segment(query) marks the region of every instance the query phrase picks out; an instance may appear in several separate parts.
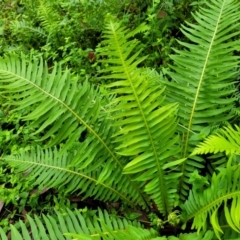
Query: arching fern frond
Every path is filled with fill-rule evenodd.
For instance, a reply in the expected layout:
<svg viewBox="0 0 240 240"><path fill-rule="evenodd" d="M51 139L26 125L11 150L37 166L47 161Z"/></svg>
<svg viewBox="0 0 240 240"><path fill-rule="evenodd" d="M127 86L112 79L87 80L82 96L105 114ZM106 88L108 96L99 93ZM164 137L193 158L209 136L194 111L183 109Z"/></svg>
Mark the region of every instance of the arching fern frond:
<svg viewBox="0 0 240 240"><path fill-rule="evenodd" d="M206 1L207 8L201 8L196 14L192 14L197 24L187 23L187 26L182 26L182 32L190 41L190 43L178 41L183 48L182 50L175 50L176 54L171 56L174 62L174 66L170 66L169 75L172 81L166 82L167 88L167 98L168 102L179 102L179 108L178 114L180 127L178 128L182 133L182 139L183 151L181 157L185 158L189 156L196 145L198 141L190 139L196 134L199 134L202 129L212 123L217 124L233 119L234 115L231 111L233 105L236 98L232 95L236 90L234 83L238 74L239 57L232 53L238 49L238 41L233 41L234 37L239 35L240 33L236 23L240 21L240 15L238 14L240 7L239 1L233 0L213 0L211 1ZM184 162L182 166L182 177L180 183L180 191L184 199L188 192L188 183L189 175L194 169L203 167L203 159L194 157Z"/></svg>
<svg viewBox="0 0 240 240"><path fill-rule="evenodd" d="M226 127L222 129L221 129L215 134L208 137L204 142L199 144L193 152L192 154L202 154L213 153L215 154L219 152L224 152L228 155L229 154L240 154L240 128L237 126L235 126L236 130L231 127Z"/></svg>
<svg viewBox="0 0 240 240"><path fill-rule="evenodd" d="M232 229L232 231L240 232L240 215L238 214L240 207L240 187L239 183L240 179L240 166L231 167L229 166L225 169L221 169L221 171L217 176L214 172L211 183L211 186L202 192L196 190L193 185L193 190L191 191L188 199L182 207L183 209L183 213L182 218L183 222L187 222L188 220L193 219L192 229L197 227L198 231L207 229L209 221L216 235L220 240L220 233L223 233L218 221L218 218L221 207L223 207L224 211L225 219L228 224Z"/></svg>
<svg viewBox="0 0 240 240"><path fill-rule="evenodd" d="M23 120L28 120L30 123L29 128L33 129L33 134L37 136L41 133L43 135L39 141L43 142L49 147L63 143L62 153L74 146L83 132L86 134L84 141L76 150L77 151L71 163L71 167L75 167L82 169L89 167L94 174L98 173L98 177L94 175L98 182L104 183L106 181L114 186L115 182L118 182L119 189L124 196L131 194L131 198L136 200L135 204L146 206L145 200L142 196L142 185L137 185L132 181L131 176L121 175L126 159L115 155L114 149L116 144L111 143L110 136L116 132L115 128L110 126L110 121L104 118L108 117L100 114L101 99L97 91L87 82L80 84L75 80L71 79L70 74L68 70L62 71L61 66L57 65L54 66L51 73L48 73L47 66L41 61L36 60L26 62L24 58L21 60L12 58L0 59L0 88L2 96L5 97L5 103L14 111L22 111L23 115ZM98 196L104 193L95 191L95 195ZM115 179L111 176L112 171L118 176L114 175ZM103 195L103 197L108 199L109 195ZM60 173L55 169L56 176ZM52 159L52 166L54 166L54 159ZM38 158L36 155L33 160ZM51 168L51 172L55 168Z"/></svg>
<svg viewBox="0 0 240 240"><path fill-rule="evenodd" d="M29 32L32 32L38 36L41 37L47 38L47 34L46 33L42 28L38 27L33 27L27 24L26 21L22 20L23 21L17 21L17 20L11 23L11 27L13 30L18 31L20 29L24 29L22 30L29 34Z"/></svg>
<svg viewBox="0 0 240 240"><path fill-rule="evenodd" d="M170 168L176 166L185 160L183 159L174 161L171 157L176 155L179 151L177 144L178 138L175 134L176 125L177 123L175 115L176 115L177 104L170 104L162 106L164 99L164 90L154 76L149 74L143 69L137 68L138 64L144 61L145 57L138 57L141 50L135 53L134 50L138 44L138 40L132 39L133 34L124 28L121 24L111 20L107 25L104 34L104 41L101 43L105 45L101 50L103 55L107 57L103 62L109 64L108 69L101 71L106 74L102 78L107 79L110 83L105 85L108 91L109 95L116 95L116 98L111 102L110 106L111 118L115 121L113 125L121 128L113 137L113 141L118 144L116 149L119 154L123 156L128 156L133 160L125 166L124 174L134 174L136 181L147 182L145 190L157 205L161 213L165 214L170 213L174 205L178 198L177 191L177 185L180 174L176 171L169 171Z"/></svg>
<svg viewBox="0 0 240 240"><path fill-rule="evenodd" d="M89 164L85 162L78 161L78 163L73 163L74 157L69 154L63 154L63 156L59 156L59 152L56 148L43 150L39 148L33 150L30 152L24 152L19 155L15 155L3 157L1 159L9 163L15 170L15 172L21 172L30 175L31 179L35 179L32 183L33 187L37 186L39 190L53 188L62 189L66 194L75 192L76 193L84 198L89 197L93 197L103 201L118 201L120 199L133 206L139 200L134 196L130 196L128 192L135 191L129 186L128 191L121 191L125 189L126 179L123 182L119 176L121 173L121 169L117 168L112 172L105 174L107 175L111 175L111 177L106 177L104 182L99 182L99 176L104 170L109 168L108 164L104 165L100 161ZM84 154L89 156L90 160L89 152L86 148L86 144L81 144L80 148L82 151L82 159L85 159Z"/></svg>

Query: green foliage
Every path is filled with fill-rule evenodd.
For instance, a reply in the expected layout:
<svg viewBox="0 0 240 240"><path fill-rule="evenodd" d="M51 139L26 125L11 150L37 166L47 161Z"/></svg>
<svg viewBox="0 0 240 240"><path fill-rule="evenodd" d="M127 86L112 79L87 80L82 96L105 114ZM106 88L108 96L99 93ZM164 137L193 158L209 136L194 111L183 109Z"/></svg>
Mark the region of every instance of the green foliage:
<svg viewBox="0 0 240 240"><path fill-rule="evenodd" d="M144 1L144 3L140 0L137 1L133 1L129 4L128 9L123 16L123 20L127 25L134 26L134 28L143 22L147 24L149 28L142 36L138 36L139 39L141 39L141 46L143 49L143 53L149 57L144 61L145 66L150 66L160 71L164 67L165 67L171 62L170 55L173 51L172 47L180 48L177 43L176 38L181 39L186 39L179 29L180 25L186 20L192 22L191 12L198 10L199 7L204 5L204 0L199 0L194 2L191 0L186 0L182 1L176 0L150 0ZM132 12L136 13L133 16Z"/></svg>
<svg viewBox="0 0 240 240"><path fill-rule="evenodd" d="M239 197L240 190L239 187L240 167L229 167L226 169L222 169L219 174L213 174L211 181L211 186L204 190L203 192L198 190L193 187L193 189L190 193L188 199L183 206L183 222L187 221L192 218L194 218L192 227L196 227L199 231L202 229L206 230L209 223L206 219L209 218L210 222L217 237L220 239L220 233L223 233L218 221L219 212L223 210L219 207L224 205L224 212L227 223L231 228L237 232L240 232L239 225L240 217L237 213L240 206ZM231 204L229 204L229 199L232 199Z"/></svg>
<svg viewBox="0 0 240 240"><path fill-rule="evenodd" d="M233 128L229 126L219 130L218 132L213 135L209 136L203 143L199 144L197 148L194 150L192 154L200 154L224 152L228 155L231 154L235 154L239 155L240 151L240 130L238 126L235 126L236 130Z"/></svg>
<svg viewBox="0 0 240 240"><path fill-rule="evenodd" d="M173 194L176 190L179 174L173 173L166 178L166 173L169 168L169 157L178 153L179 149L174 146L178 140L177 136L174 136L176 123L176 104L170 104L165 106L161 106L164 99L163 92L164 88L157 84L156 78L147 75L144 70L135 67L146 58L140 58L136 61L139 52L132 54L132 51L139 42L135 40L129 40L133 34L128 32L118 23L110 21L105 31L105 40L102 42L107 46L102 49L102 55L109 57L102 62L109 64L107 69L101 72L111 72L102 78L112 81L106 85L108 95L112 96L117 95L110 104L111 119L114 121L114 126L119 126L120 128L115 134L117 145L116 149L118 154L129 157L133 160L126 165L124 169L124 174L137 174L136 181L148 181L145 190L151 197L158 206L159 210L164 214L170 213L175 203L177 196Z"/></svg>
<svg viewBox="0 0 240 240"><path fill-rule="evenodd" d="M194 147L199 142L194 136L201 134L203 129L212 125L223 124L227 121L233 120L235 116L231 111L233 105L236 99L233 94L236 90L234 85L238 72L237 67L239 63L239 57L232 55L234 51L238 50L237 41L230 41L240 33L235 22L239 22L240 16L235 13L235 9L239 7L237 3L221 1L213 1L210 3L205 3L209 6L192 15L198 24L187 23L188 26L183 26L181 30L184 34L192 43L178 42L186 49L182 50L175 49L176 54L170 56L174 61L174 65L170 66L166 72L171 77L171 81L166 82L167 88L167 102L179 102L179 110L178 114L179 120L179 132L181 132L182 144L182 149L181 158L188 158ZM182 194L182 198L188 194L188 183L189 175L196 167L200 169L204 167L204 159L192 156L181 165L182 176L180 182L180 190Z"/></svg>
<svg viewBox="0 0 240 240"><path fill-rule="evenodd" d="M30 50L33 55L44 57L48 62L49 66L52 66L54 61L60 61L77 72L83 74L84 78L87 70L89 77L95 70L88 58L88 53L94 49L99 41L98 39L104 25L104 18L107 13L118 14L124 6L124 1L113 0L95 1L88 1L76 0L68 1L56 0L52 1L40 0L24 0L20 2L16 0L14 1L0 2L0 6L3 11L0 15L0 26L2 30L2 37L0 40L0 55L6 55L13 53L20 55L22 52L28 56Z"/></svg>
<svg viewBox="0 0 240 240"><path fill-rule="evenodd" d="M110 216L105 210L80 212L64 208L66 213L60 212L32 217L28 216L26 221L20 221L11 226L12 239L62 239L203 239L231 239L238 238L240 217L236 213L240 207L239 178L240 174L237 156L239 149L239 131L229 127L212 136L212 130L222 125L236 121L236 116L232 108L235 104L237 88L235 84L240 57L234 55L238 49L238 29L240 4L234 0L212 0L193 15L195 23L188 22L181 30L187 41L179 41L180 46L171 57L173 63L163 71L165 77L150 69L146 57L142 56L145 49L137 38L139 34L148 34L154 22L139 24L137 28L130 30L120 21L108 14L103 32L103 39L98 48L100 72L96 82L84 81L66 67L67 59L58 63L50 63L47 55L40 54L43 58L32 53L31 58L18 54L8 54L0 59L0 80L1 102L4 106L2 120L4 124L8 122L8 116L15 116L13 131L9 129L1 129L1 140L4 146L10 145L6 150L2 149L1 161L9 166L15 173L27 176L32 187L41 191L45 189L56 189L65 196L74 193L85 199L94 198L103 202L120 203L133 209L132 213L138 209L150 215L157 230L146 229L137 222L132 222L123 217ZM69 7L70 3L38 1L38 8L34 9L41 28L35 30L41 35L45 32L53 45L59 49L57 34L59 29L54 24L59 23L59 7ZM216 166L210 175L205 172L207 164L205 156L196 156L201 153L209 154L222 151L221 165L215 160ZM178 234L171 236L164 236L164 229L170 227L176 231L182 225L189 231L190 224L198 233ZM148 11L149 17L157 8L159 1L154 1ZM71 4L83 4L88 9L88 2L71 0ZM7 239L5 232L0 227L0 235L3 240ZM61 50L72 47L73 38ZM205 143L198 145L201 139L210 135ZM97 24L93 19L85 17L92 25ZM23 9L33 3L26 0ZM187 6L190 2L186 1L178 6ZM124 210L122 215L132 217ZM97 1L96 4L104 4L106 1ZM157 215L151 214L151 209L157 212ZM30 190L24 186L21 191ZM52 20L47 15L51 11ZM225 233L223 224L227 226ZM16 149L11 148L16 143ZM164 1L170 5L171 1Z"/></svg>
<svg viewBox="0 0 240 240"><path fill-rule="evenodd" d="M135 233L135 237L138 232L143 236L152 236L153 237L157 235L156 231L152 230L146 230L142 229L139 223L129 221L111 216L105 211L97 210L99 211L91 211L86 209L73 211L66 209L67 210L55 211L55 215L42 215L42 219L35 215L34 218L27 216L28 223L27 225L22 221L19 222L18 226L11 225L11 230L12 234L11 238L12 240L33 239L41 239L50 240L56 239L60 240L71 239L71 235L77 240L76 235L78 235L80 239L101 239L101 236L108 235L108 231L109 232L116 236L121 235L130 228L131 233ZM3 231L0 228L0 235L2 240L8 239L7 238ZM28 227L31 229L31 230L29 235ZM147 239L145 238L140 238L140 237L136 239ZM71 232L77 234L68 234ZM125 235L129 236L129 233ZM109 239L115 239L110 237Z"/></svg>

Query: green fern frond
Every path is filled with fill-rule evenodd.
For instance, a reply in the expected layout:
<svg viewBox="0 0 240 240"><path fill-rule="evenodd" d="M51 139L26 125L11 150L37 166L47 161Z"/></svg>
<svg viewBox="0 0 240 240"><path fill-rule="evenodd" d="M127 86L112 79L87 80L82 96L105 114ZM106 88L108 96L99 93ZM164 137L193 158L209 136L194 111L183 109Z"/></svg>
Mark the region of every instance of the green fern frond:
<svg viewBox="0 0 240 240"><path fill-rule="evenodd" d="M105 169L109 169L108 164L104 165L100 162L96 162L89 164L79 161L78 164L72 162L73 159L71 155L64 154L60 158L59 153L56 149L50 149L42 150L38 148L26 153L24 151L22 154L3 157L1 159L9 163L15 170L15 172L22 172L29 175L34 179L33 186L38 186L39 190L53 188L63 189L66 194L75 192L85 198L88 197L94 197L103 201L117 201L121 199L130 205L134 205L138 201L135 196L130 196L128 193L135 190L128 186L128 191L125 190L126 178L123 182L119 175L121 175L121 170L117 167L111 174L111 178L109 177L103 182L99 182L99 176ZM88 155L89 153L83 144L79 147Z"/></svg>
<svg viewBox="0 0 240 240"><path fill-rule="evenodd" d="M39 27L33 27L28 25L25 20L21 20L23 21L16 21L11 23L11 28L16 29L14 30L22 29L26 30L28 33L29 35L29 32L33 32L35 34L39 36L42 36L46 38L47 36L47 35L43 29Z"/></svg>
<svg viewBox="0 0 240 240"><path fill-rule="evenodd" d="M60 20L59 15L56 10L56 6L55 2L43 0L37 0L37 16L41 22L41 24L46 31L49 32L54 25L56 26L56 21Z"/></svg>
<svg viewBox="0 0 240 240"><path fill-rule="evenodd" d="M168 240L178 240L176 239L183 240L210 240L214 239L214 233L211 231L206 231L208 232L194 233L180 234L179 238L173 238L169 237Z"/></svg>
<svg viewBox="0 0 240 240"><path fill-rule="evenodd" d="M144 230L138 222L133 222L112 216L109 215L107 211L98 209L98 211L93 211L87 210L82 211L76 210L72 211L66 208L66 211L55 211L56 215L43 215L41 218L35 215L33 218L27 215L27 222L19 221L19 228L11 224L11 240L37 240L41 239L48 240L69 240L74 238L70 237L76 235L81 236L80 240L87 239L91 239L98 240L102 239L101 236L108 236L109 232L113 232L115 236L121 235L121 233L126 233L127 236L136 236L138 230L140 234L136 239L148 239L140 237L144 234L150 236L157 236L157 232L153 230ZM1 240L6 240L8 239L2 228L0 228L0 234ZM109 237L106 239L114 239L113 237Z"/></svg>
<svg viewBox="0 0 240 240"><path fill-rule="evenodd" d="M117 23L111 20L106 27L103 44L106 46L102 48L102 55L108 57L103 62L109 64L108 69L101 71L106 74L102 78L106 79L111 82L105 85L110 96L116 95L110 105L110 110L113 125L120 128L112 138L118 145L116 149L119 155L130 157L132 160L124 167L124 174L134 174L136 181L148 181L144 189L151 197L157 205L161 213L165 214L170 213L178 197L176 188L180 174L176 171L169 171L171 167L179 165L185 159L177 160L171 159L171 156L175 156L179 151L177 144L178 138L175 133L177 123L175 115L176 114L177 104L170 104L162 106L164 99L164 89L159 84L158 80L143 69L137 68L138 64L144 61L145 57L139 57L141 50L135 53L134 50L138 44L138 40L132 39L133 34L123 27L121 23Z"/></svg>
<svg viewBox="0 0 240 240"><path fill-rule="evenodd" d="M240 215L238 214L240 207L240 187L239 183L240 179L240 167L229 167L229 165L227 169L221 169L221 171L217 176L214 172L212 179L211 186L202 192L198 191L193 186L193 190L191 191L188 199L182 207L183 211L182 219L184 223L188 221L188 220L193 219L192 228L197 228L199 232L201 229L206 230L208 227L208 222L210 222L215 233L220 240L220 233L223 233L218 221L218 217L221 206L224 210L225 219L228 224L232 229L232 231L240 232Z"/></svg>
<svg viewBox="0 0 240 240"><path fill-rule="evenodd" d="M75 235L70 234L70 236L73 236L75 240L82 240L84 239L95 240L97 236L102 238L98 238L96 239L107 240L122 240L126 239L131 240L151 240L162 239L158 237L157 238L158 234L155 230L151 229L148 230L134 227L130 225L128 227L126 230L119 230L115 231L110 228L105 224L105 231L103 232L104 231L97 230L98 234L94 234L89 236L88 238L83 238L87 236L86 235L74 234Z"/></svg>
<svg viewBox="0 0 240 240"><path fill-rule="evenodd" d="M232 230L233 229L227 226L224 228L222 228L224 233L221 237L221 239L228 240L239 240L240 238L240 233L238 233Z"/></svg>
<svg viewBox="0 0 240 240"><path fill-rule="evenodd" d="M231 127L226 127L222 129L221 129L215 134L208 137L204 142L199 144L192 154L194 155L199 154L215 153L214 154L221 152L225 152L227 155L232 154L240 154L240 128L236 126L235 125L236 130Z"/></svg>
<svg viewBox="0 0 240 240"><path fill-rule="evenodd" d="M110 126L110 120L104 120L108 115L104 116L100 114L101 100L98 91L93 89L88 82L80 84L75 80L71 80L69 71L65 70L63 73L60 65L55 65L49 74L46 65L41 61L36 60L26 62L24 58L21 60L12 58L0 59L0 88L2 96L5 97L5 104L9 106L13 112L18 111L23 113L23 120L31 122L29 128L35 131L31 134L37 136L41 133L45 134L38 140L44 142L49 147L57 145L61 143L63 146L61 153L63 153L74 146L83 132L85 132L86 136L83 143L76 149L76 153L72 162L73 167L77 167L81 169L86 168L91 166L93 173L100 165L102 170L95 178L98 183L107 181L114 186L117 181L123 195L130 193L132 199L136 200L135 204L146 206L145 200L142 196L142 190L143 184L136 185L132 180L130 176L122 175L123 168L126 161L124 157L116 156L114 149L116 144L111 143L110 136L114 134L117 130ZM104 193L100 192L94 192L98 196ZM55 169L56 176L61 173ZM52 167L54 164L55 159L52 159ZM114 175L115 179L111 175L112 172L118 176Z"/></svg>
<svg viewBox="0 0 240 240"><path fill-rule="evenodd" d="M27 214L25 223L21 220L14 225L11 225L11 240L37 240L41 239L48 240L121 240L125 239L128 240L193 240L213 240L213 232L209 231L205 233L201 232L200 234L194 233L182 234L178 237L171 236L169 237L160 237L158 231L151 229L144 229L138 221L130 221L124 218L120 218L109 214L106 210L102 211L101 209L95 210L71 210L68 209L60 211L55 211L56 214L50 215L43 215L40 217L36 215L33 218ZM0 234L1 240L8 240L8 237L2 228L0 228Z"/></svg>
<svg viewBox="0 0 240 240"><path fill-rule="evenodd" d="M187 23L187 26L182 26L182 32L192 43L188 43L179 41L179 44L184 48L181 50L175 50L176 54L171 56L174 61L174 65L170 67L168 73L172 81L166 82L167 88L166 92L168 102L179 102L179 108L178 114L179 118L179 124L184 127L178 128L182 133L182 143L183 147L182 158L188 157L197 142L191 140L194 134L199 134L202 128L209 126L212 123L216 124L228 121L235 117L231 110L236 99L233 94L236 90L234 83L238 74L239 57L232 54L238 47L238 41L234 42L232 39L240 34L237 23L240 19L238 12L240 8L239 1L233 0L213 0L211 1L206 1L207 8L201 8L199 12L192 14L197 24ZM180 183L180 190L182 194L186 196L189 188L187 187L190 172L192 171L192 167L203 167L203 158L194 158L184 162L182 166L182 177Z"/></svg>

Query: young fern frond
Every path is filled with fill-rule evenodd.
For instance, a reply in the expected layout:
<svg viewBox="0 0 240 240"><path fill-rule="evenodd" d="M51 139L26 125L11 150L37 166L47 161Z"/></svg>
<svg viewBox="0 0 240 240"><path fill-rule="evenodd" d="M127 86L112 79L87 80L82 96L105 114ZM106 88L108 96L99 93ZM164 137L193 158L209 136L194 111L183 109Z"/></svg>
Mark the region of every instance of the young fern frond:
<svg viewBox="0 0 240 240"><path fill-rule="evenodd" d="M100 114L101 99L97 91L92 88L88 82L81 84L71 79L68 69L63 72L59 65L54 66L51 73L48 73L47 68L42 61L37 60L28 62L23 59L6 58L0 60L0 87L2 96L6 99L5 103L15 111L23 111L23 120L28 120L30 124L29 128L35 129L34 135L45 132L39 141L44 142L49 147L64 143L61 154L74 146L83 132L87 133L83 143L76 149L76 153L71 163L71 167L77 167L83 171L89 167L94 174L98 172L97 183L103 183L107 181L113 187L118 182L117 186L124 196L129 195L132 199L136 200L135 204L146 206L145 200L142 196L141 184L137 185L132 181L131 176L122 175L123 168L126 161L123 157L116 156L114 149L116 145L112 144L109 137L117 131L110 125L110 121L106 120ZM104 193L95 191L94 194L98 196ZM60 172L55 168L56 177ZM30 109L30 112L24 112L25 109ZM22 162L20 161L18 167L21 167ZM54 166L54 159L52 159L52 166ZM114 180L111 175L114 171ZM52 173L54 168L50 167ZM109 196L105 194L104 198Z"/></svg>
<svg viewBox="0 0 240 240"><path fill-rule="evenodd" d="M187 158L198 142L191 139L194 134L199 134L202 129L212 123L217 124L233 119L234 115L231 111L233 105L236 98L232 95L236 90L234 83L238 73L239 57L232 54L238 48L237 43L231 40L240 33L236 23L240 21L240 15L238 14L240 7L239 1L233 0L214 0L210 2L206 1L207 8L202 8L193 16L197 24L187 23L187 26L182 26L182 32L192 43L179 42L184 49L180 50L175 50L176 54L171 56L174 61L174 65L170 67L168 73L172 81L166 82L167 88L166 92L168 102L179 102L179 108L178 114L179 118L179 124L184 127L178 128L182 133L182 158ZM182 174L179 188L184 199L188 193L188 181L190 174L194 169L203 167L203 158L191 156L188 160L183 163L181 168Z"/></svg>
<svg viewBox="0 0 240 240"><path fill-rule="evenodd" d="M192 154L192 155L201 154L213 153L215 154L221 152L225 152L227 155L232 154L240 154L240 128L237 126L235 126L236 130L231 127L226 127L222 129L221 129L216 133L215 134L208 137L204 142L199 144L195 149Z"/></svg>
<svg viewBox="0 0 240 240"><path fill-rule="evenodd" d="M101 71L106 74L102 77L111 82L105 85L110 96L116 95L110 106L111 117L113 121L113 125L121 128L112 137L113 141L118 144L116 150L119 155L130 157L132 160L124 167L124 174L134 174L135 180L142 182L148 182L144 188L157 205L161 213L165 215L171 211L178 197L176 193L178 181L181 174L175 171L169 171L169 168L179 164L185 160L183 159L174 161L170 158L180 152L177 146L178 138L175 133L177 123L175 115L176 114L177 104L170 104L162 106L164 99L164 89L154 77L150 77L145 70L136 67L138 64L144 61L145 57L139 57L140 50L134 54L134 50L138 43L136 39L131 39L133 35L118 23L110 21L107 25L104 35L104 39L103 44L107 45L101 49L102 54L108 58L101 61L109 64L108 69Z"/></svg>
<svg viewBox="0 0 240 240"><path fill-rule="evenodd" d="M226 221L232 229L232 231L240 232L240 215L238 214L240 207L240 187L239 183L240 179L240 166L231 167L229 166L225 169L221 169L221 171L217 176L214 172L211 183L211 186L202 192L198 191L193 186L193 190L190 193L188 200L184 203L183 207L183 213L182 218L183 222L187 222L188 220L193 219L193 223L192 228L197 228L198 231L207 229L208 224L209 220L217 237L220 239L220 233L223 233L218 221L218 217L221 205L224 209L224 212ZM231 198L231 202L229 201Z"/></svg>

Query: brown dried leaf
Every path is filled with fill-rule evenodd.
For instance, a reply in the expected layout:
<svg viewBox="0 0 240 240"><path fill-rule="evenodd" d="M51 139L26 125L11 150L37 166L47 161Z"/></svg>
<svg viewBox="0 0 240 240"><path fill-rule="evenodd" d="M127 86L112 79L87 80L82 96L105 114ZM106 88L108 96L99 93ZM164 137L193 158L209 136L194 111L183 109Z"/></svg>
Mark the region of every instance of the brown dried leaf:
<svg viewBox="0 0 240 240"><path fill-rule="evenodd" d="M1 212L4 205L4 201L2 200L0 200L0 212Z"/></svg>
<svg viewBox="0 0 240 240"><path fill-rule="evenodd" d="M161 19L167 16L167 13L165 11L161 10L158 12L158 18L162 18Z"/></svg>

